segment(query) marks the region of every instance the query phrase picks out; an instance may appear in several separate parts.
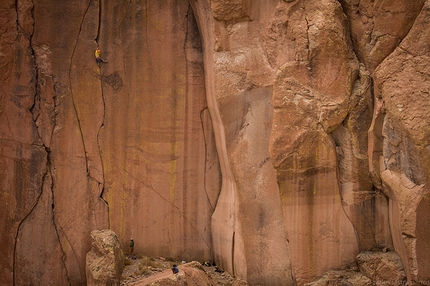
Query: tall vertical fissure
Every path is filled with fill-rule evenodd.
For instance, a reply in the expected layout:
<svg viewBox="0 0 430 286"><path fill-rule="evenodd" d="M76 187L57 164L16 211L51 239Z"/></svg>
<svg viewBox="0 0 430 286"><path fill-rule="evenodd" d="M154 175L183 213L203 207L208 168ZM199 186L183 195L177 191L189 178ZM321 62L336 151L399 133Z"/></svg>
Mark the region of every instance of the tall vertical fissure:
<svg viewBox="0 0 430 286"><path fill-rule="evenodd" d="M66 264L66 253L63 246L57 224L56 220L55 209L55 176L52 169L54 168L51 157L51 152L48 153L47 162L47 172L49 172L50 178L50 184L49 188L51 191L51 219L55 232L56 237L61 253L61 261L63 269L64 269L66 278L69 283L69 285L72 285L71 279L69 273L69 271Z"/></svg>
<svg viewBox="0 0 430 286"><path fill-rule="evenodd" d="M74 94L72 86L70 88L70 92L72 100L73 107L74 113L76 117L78 123L79 131L81 138L82 144L84 151L84 155L86 163L86 167L87 175L91 177L91 176L89 168L89 162L87 150L81 122L79 115L79 113L76 106ZM78 44L82 29L83 24L91 4L93 0L89 0L86 9L83 14L82 17L76 37L76 38L71 56L70 65L68 68L68 73L69 83L72 84L72 80L71 76L73 63L77 46Z"/></svg>
<svg viewBox="0 0 430 286"><path fill-rule="evenodd" d="M97 132L97 138L96 136L98 150L101 161L101 169L103 182L99 182L100 193L99 198L104 202L107 207L108 226L110 229L110 222L109 205L108 201L104 197L105 188L104 186L105 178L104 161L102 157L102 152L100 140L101 133L103 129L106 115L106 104L103 85L101 78L100 80L100 84L101 98L103 106L103 117L101 123ZM98 42L100 34L101 25L102 19L102 3L101 5L102 0L98 0L98 18L97 35L95 39L98 47Z"/></svg>
<svg viewBox="0 0 430 286"><path fill-rule="evenodd" d="M38 131L36 121L39 114L35 114L35 108L38 95L38 88L37 90L38 78L37 67L34 60L35 56L34 50L32 46L32 39L34 31L34 18L33 13L34 7L34 3L30 1L31 8L30 13L33 20L33 24L31 28L31 32L25 30L20 21L20 17L26 17L26 15L21 15L19 6L21 1L15 0L14 9L15 7L16 23L16 35L18 39L21 36L25 38L28 42L28 49L30 54L29 57L30 59L28 67L31 71L32 80L30 80L31 86L28 88L35 93L27 96L32 96L32 105L28 107L28 112L29 112L34 125L30 127ZM49 168L46 168L45 172L42 176L41 185L37 187L37 195L32 206L28 210L28 211L19 222L14 237L14 241L12 255L12 285L16 285L17 259L17 247L22 226L24 223L33 213L40 201L43 191L44 182ZM36 142L32 143L31 147L34 147L33 152L37 152L37 148L45 148L46 154L49 152L45 146L43 146L43 141L39 139L42 145L36 144ZM16 56L27 54L20 50ZM22 153L20 150L19 160L24 160ZM23 192L27 189L21 188L18 192ZM21 46L17 49L23 49ZM22 61L23 59L18 60Z"/></svg>

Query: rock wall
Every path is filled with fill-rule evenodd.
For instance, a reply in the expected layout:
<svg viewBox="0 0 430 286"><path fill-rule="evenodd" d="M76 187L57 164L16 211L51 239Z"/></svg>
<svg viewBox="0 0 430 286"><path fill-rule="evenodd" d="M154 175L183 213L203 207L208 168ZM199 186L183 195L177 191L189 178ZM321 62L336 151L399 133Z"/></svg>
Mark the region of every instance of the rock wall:
<svg viewBox="0 0 430 286"><path fill-rule="evenodd" d="M429 100L430 2L426 0L367 1L363 0L228 0L132 0L88 0L77 3L48 0L5 0L0 2L0 233L0 285L80 285L85 283L85 255L91 248L90 234L93 229L113 229L124 246L133 236L137 253L186 260L213 260L221 267L252 285L301 285L314 280L325 272L354 264L359 252L387 247L398 252L408 282L430 281L429 165L430 161ZM95 48L99 46L107 63L96 64L94 58Z"/></svg>

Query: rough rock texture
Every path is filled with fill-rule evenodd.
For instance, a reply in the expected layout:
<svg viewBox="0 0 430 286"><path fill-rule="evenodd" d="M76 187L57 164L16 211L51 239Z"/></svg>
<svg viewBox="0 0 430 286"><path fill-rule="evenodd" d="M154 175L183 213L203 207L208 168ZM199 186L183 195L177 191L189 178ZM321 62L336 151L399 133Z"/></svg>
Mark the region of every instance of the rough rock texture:
<svg viewBox="0 0 430 286"><path fill-rule="evenodd" d="M308 283L303 284L306 286L324 286L328 285L347 286L351 285L358 286L368 286L375 285L370 278L359 272L351 270L334 270L326 273L320 278L315 281Z"/></svg>
<svg viewBox="0 0 430 286"><path fill-rule="evenodd" d="M169 269L152 276L140 280L134 283L128 284L130 286L156 286L160 285L165 286L181 286L202 285L213 286L218 285L205 271L200 262L193 262L187 263L179 266L179 272L176 274L172 274L171 270ZM246 284L240 284L239 282L234 282L233 286L234 285L248 285Z"/></svg>
<svg viewBox="0 0 430 286"><path fill-rule="evenodd" d="M125 258L121 244L116 234L111 230L95 230L91 232L91 238L93 239L91 251L86 254L86 272L87 284L88 286L93 285L120 285L120 278L125 265Z"/></svg>
<svg viewBox="0 0 430 286"><path fill-rule="evenodd" d="M100 71L91 63L93 82L98 83L102 124L96 137L101 157L100 168L103 172L104 189L102 195L109 206L109 227L115 231L123 242L133 237L136 243L136 251L155 256L172 257L188 261L194 258L209 260L212 256L210 217L215 207L220 186L220 176L209 112L206 105L202 48L198 30L188 1L168 1L162 5L157 1L139 1L128 4L122 1L101 5L99 42L109 63L102 65ZM88 97L82 92L81 104L82 114L91 124L94 115L87 107ZM84 79L76 79L77 86ZM95 48L94 41L90 47Z"/></svg>
<svg viewBox="0 0 430 286"><path fill-rule="evenodd" d="M405 284L406 280L406 275L402 263L398 254L392 251L387 252L364 252L360 253L357 257L357 262L361 272L374 281L379 284L393 284L400 285Z"/></svg>
<svg viewBox="0 0 430 286"><path fill-rule="evenodd" d="M373 149L368 150L373 153L370 163L374 166L375 181L380 180L384 194L389 198L389 207L390 227L395 249L402 261L409 284L411 280L420 281L429 281L429 259L422 258L430 255L430 247L428 241L428 235L430 228L428 213L430 204L429 187L429 174L428 170L430 154L430 134L428 129L430 118L427 111L430 86L429 80L423 80L430 75L430 68L427 63L429 59L430 42L422 39L430 37L429 17L430 13L430 4L427 0L408 34L399 45L378 67L375 72L375 105L373 137Z"/></svg>
<svg viewBox="0 0 430 286"><path fill-rule="evenodd" d="M222 268L253 285L301 285L315 280L328 271L352 265L359 252L387 247L398 253L409 284L430 282L430 172L430 79L430 0L268 0L264 1L242 0L91 0L79 1L31 0L2 0L0 7L0 285L80 285L85 283L85 256L91 247L90 231L111 228L125 247L131 236L136 240L135 252L181 260L213 260ZM98 67L94 60L94 50L99 45L107 62Z"/></svg>

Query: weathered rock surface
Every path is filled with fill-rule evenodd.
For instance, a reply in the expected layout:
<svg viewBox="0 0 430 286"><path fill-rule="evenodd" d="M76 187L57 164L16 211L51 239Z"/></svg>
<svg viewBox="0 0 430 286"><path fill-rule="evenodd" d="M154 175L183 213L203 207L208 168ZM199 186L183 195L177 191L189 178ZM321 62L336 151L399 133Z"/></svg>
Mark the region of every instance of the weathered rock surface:
<svg viewBox="0 0 430 286"><path fill-rule="evenodd" d="M163 271L159 273L140 280L136 282L125 284L131 286L155 286L159 285L168 286L183 286L200 285L215 286L220 284L207 273L199 262L192 262L181 265L178 266L179 272L173 275L170 269ZM231 283L227 283L230 285L237 286L241 286L249 285L245 282L240 280L236 280Z"/></svg>
<svg viewBox="0 0 430 286"><path fill-rule="evenodd" d="M394 284L401 285L406 283L406 277L403 265L397 253L392 251L386 252L364 252L360 253L357 257L357 262L360 269L362 273L378 284Z"/></svg>
<svg viewBox="0 0 430 286"><path fill-rule="evenodd" d="M88 252L86 256L86 270L87 286L117 285L120 285L121 275L125 265L125 258L120 241L115 233L111 230L95 230L91 232L91 238L93 239L91 251Z"/></svg>
<svg viewBox="0 0 430 286"><path fill-rule="evenodd" d="M386 247L398 253L408 284L430 281L430 188L430 100L430 0L283 0L166 0L106 1L2 0L0 7L0 285L80 285L86 282L85 257L91 246L90 232L95 229L113 229L125 248L131 235L136 240L135 251L156 257L169 257L179 260L213 260L222 268L253 285L301 285L315 280L331 269L340 269L354 263L359 252ZM96 66L93 52L98 45L108 62Z"/></svg>
<svg viewBox="0 0 430 286"><path fill-rule="evenodd" d="M304 284L304 286L324 286L328 285L347 286L351 285L358 286L368 286L375 285L372 280L363 274L359 272L351 270L334 270L326 273L320 278L315 281L308 283Z"/></svg>

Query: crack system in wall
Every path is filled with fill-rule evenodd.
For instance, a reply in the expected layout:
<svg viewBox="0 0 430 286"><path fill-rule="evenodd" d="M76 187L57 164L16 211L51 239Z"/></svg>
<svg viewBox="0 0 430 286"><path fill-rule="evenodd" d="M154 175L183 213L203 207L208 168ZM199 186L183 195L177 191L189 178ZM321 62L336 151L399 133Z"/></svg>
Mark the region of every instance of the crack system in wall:
<svg viewBox="0 0 430 286"><path fill-rule="evenodd" d="M102 80L100 80L100 84L101 96L103 107L103 118L100 126L98 130L96 138L97 142L97 146L100 156L101 157L102 152L100 142L100 134L102 130L104 127L105 118L106 114L106 105L103 86ZM97 34L95 40L98 48L99 44L99 42L98 44L100 34L102 14L102 0L98 0L98 19ZM99 197L105 204L107 208L108 226L110 229L110 224L109 205L108 201L104 199L105 188L104 187L104 182L98 182L99 184L99 189L101 189ZM103 181L105 180L104 176L105 176L104 168L103 159L101 158L101 167L102 169Z"/></svg>
<svg viewBox="0 0 430 286"><path fill-rule="evenodd" d="M74 112L77 120L82 143L84 150L84 155L86 163L86 167L87 175L95 180L97 180L90 175L88 157L85 141L85 140L82 129L82 125L79 116L76 106L75 100L73 92L73 88L70 88L70 92L72 100ZM90 0L82 17L78 33L77 34L76 39L71 56L70 65L68 68L68 74L70 85L72 82L71 76L72 70L72 64L74 60L76 49L76 48L78 44L82 29L83 24L91 4L91 0Z"/></svg>
<svg viewBox="0 0 430 286"><path fill-rule="evenodd" d="M20 231L24 223L34 212L40 201L45 189L50 189L52 193L51 202L51 220L56 233L57 241L61 249L62 255L62 260L63 268L66 272L66 278L70 285L71 284L65 263L65 253L61 244L55 220L54 206L54 188L53 181L51 152L49 147L46 146L42 138L40 130L37 122L41 114L41 100L39 86L40 85L39 72L43 72L44 69L39 67L36 62L37 56L32 44L35 23L34 18L34 3L31 1L26 3L30 6L31 17L33 20L30 35L27 30L28 49L31 53L31 68L33 71L34 80L32 81L34 90L32 106L28 109L31 114L34 124L33 126L38 134L40 145L32 145L36 147L42 147L45 151L46 157L45 165L46 169L42 177L41 184L37 198L34 204L26 215L19 223L15 237L15 242L13 252L13 285L16 285L17 259L17 243ZM22 4L20 0L16 0L15 5L17 20L17 34L24 36L26 33L19 20L20 16L26 17L26 15L20 15L19 5ZM52 126L51 133L49 137L49 141L51 140L56 123L55 112L53 112L51 119ZM56 101L54 92L54 103Z"/></svg>

